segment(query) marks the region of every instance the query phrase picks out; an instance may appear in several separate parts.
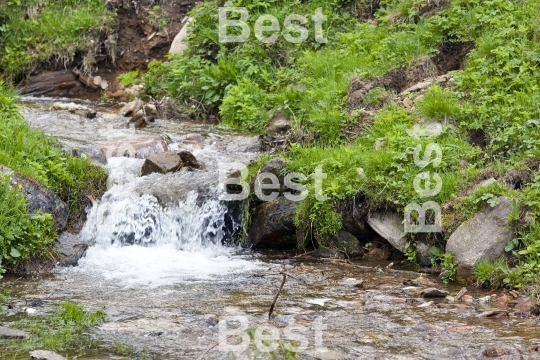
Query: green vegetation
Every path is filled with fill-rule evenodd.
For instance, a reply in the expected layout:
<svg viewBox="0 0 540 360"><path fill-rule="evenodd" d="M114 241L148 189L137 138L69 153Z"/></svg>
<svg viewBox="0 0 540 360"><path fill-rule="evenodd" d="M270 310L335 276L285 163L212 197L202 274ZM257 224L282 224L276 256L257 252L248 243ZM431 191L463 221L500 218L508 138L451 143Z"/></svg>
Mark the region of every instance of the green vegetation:
<svg viewBox="0 0 540 360"><path fill-rule="evenodd" d="M14 340L4 341L3 348L7 351L8 355L15 357L21 354L26 354L29 350L38 349L44 349L83 355L89 353L88 345L91 341L88 335L88 331L93 327L98 326L106 320L106 313L102 310L98 310L93 312L84 310L81 306L69 301L65 301L57 306L46 316L28 316L14 323L15 327L28 331L31 335L28 340Z"/></svg>
<svg viewBox="0 0 540 360"><path fill-rule="evenodd" d="M38 63L52 60L65 65L74 59L76 55L81 55L83 59L83 69L86 71L91 69L95 62L94 56L101 51L99 39L105 38L112 33L112 26L115 20L115 14L107 10L104 1L98 0L9 0L2 3L2 11L0 15L0 69L6 77L15 76L33 69ZM107 51L113 56L114 50L111 44Z"/></svg>
<svg viewBox="0 0 540 360"><path fill-rule="evenodd" d="M513 171L532 172L530 168L537 169L540 147L539 122L540 72L538 68L540 57L540 4L533 0L506 1L500 0L381 1L376 9L370 1L302 2L298 0L256 1L228 1L225 5L246 7L251 13L246 23L251 24L263 13L275 15L281 23L288 14L312 15L319 6L328 18L323 29L327 44L316 43L312 30L306 41L300 44L287 43L281 35L274 44L260 43L252 33L246 43L220 43L218 39L216 1L209 1L196 7L191 14L196 19L189 40L190 49L184 54L149 66L149 73L143 76L147 92L154 96L169 96L186 109L195 108L202 114L219 113L224 126L263 132L274 114L280 110L293 121L289 149L285 154L289 169L311 175L319 165L329 177L325 179L324 194L330 201L318 201L314 195L314 178L307 179L310 196L300 204L296 218L300 236L299 247L315 239L322 247L341 227L341 217L336 211L337 204L354 198L374 209L393 209L401 212L408 203L433 200L443 206L443 227L445 239L462 223L487 206L496 206L500 195L513 197L518 236L506 248L521 259L516 269L506 267L502 279L486 275L485 268L477 273L480 282L497 286L504 284L519 287L533 280L540 271L540 226L536 221L540 212L540 176L521 182L490 185L473 191L473 186L490 173L498 177ZM404 89L425 78L440 74L435 54L444 46L455 50L471 49L460 71L454 71L452 83L435 84L421 93L398 95ZM416 194L413 184L414 176L427 171L441 176L442 189L427 199ZM418 167L414 160L416 148L422 152L432 142L439 144L443 155L441 163L429 162ZM411 130L434 121L442 123L442 133L435 137L415 136ZM435 261L450 273L449 282L455 277L455 265L448 255L438 254ZM350 94L370 84L359 100ZM410 236L410 258L414 257L414 238ZM415 108L403 105L403 96L407 97ZM358 168L362 168L364 176L358 176ZM499 263L488 266L499 269ZM439 238L437 246L444 248Z"/></svg>
<svg viewBox="0 0 540 360"><path fill-rule="evenodd" d="M104 189L107 174L103 169L92 164L90 159L67 156L61 149L57 141L36 130L31 129L18 111L14 91L0 82L0 151L0 165L8 167L20 174L40 182L57 194L70 208L70 225L82 218L86 195L98 196ZM56 237L51 216L47 214L29 214L20 188L10 188L8 177L3 177L0 181L0 265L0 270L13 267L19 262L31 256L47 254Z"/></svg>
<svg viewBox="0 0 540 360"><path fill-rule="evenodd" d="M139 77L140 75L139 71L135 70L119 75L118 77L121 85L126 86L135 85L139 83L140 81Z"/></svg>

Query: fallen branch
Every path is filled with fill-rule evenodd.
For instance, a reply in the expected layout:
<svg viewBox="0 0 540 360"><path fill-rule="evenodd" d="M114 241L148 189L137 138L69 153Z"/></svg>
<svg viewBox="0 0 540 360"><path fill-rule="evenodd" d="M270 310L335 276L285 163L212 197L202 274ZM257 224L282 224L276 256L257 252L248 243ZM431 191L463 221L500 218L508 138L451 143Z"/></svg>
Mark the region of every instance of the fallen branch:
<svg viewBox="0 0 540 360"><path fill-rule="evenodd" d="M286 279L287 275L284 273L280 273L283 275L283 279L281 284L276 294L272 304L270 308L268 316L269 320L271 319L271 316L273 312L274 308L279 296L282 289L286 281Z"/></svg>

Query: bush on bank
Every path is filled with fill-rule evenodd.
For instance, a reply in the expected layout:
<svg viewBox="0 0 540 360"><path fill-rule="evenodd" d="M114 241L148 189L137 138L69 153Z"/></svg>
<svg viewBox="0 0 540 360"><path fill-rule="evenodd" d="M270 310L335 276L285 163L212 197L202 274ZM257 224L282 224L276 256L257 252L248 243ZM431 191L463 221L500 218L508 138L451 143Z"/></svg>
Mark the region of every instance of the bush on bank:
<svg viewBox="0 0 540 360"><path fill-rule="evenodd" d="M70 208L69 224L76 222L83 214L86 194L97 196L103 190L107 174L102 168L95 166L88 158L77 158L65 155L56 140L37 130L32 130L20 114L17 106L16 95L12 89L0 81L0 166L6 166L18 173L40 182L57 194ZM26 202L19 188L10 188L8 178L3 176L0 180L0 270L13 267L20 261L32 256L49 254L57 235L54 230L51 216L47 214L29 214L26 206Z"/></svg>

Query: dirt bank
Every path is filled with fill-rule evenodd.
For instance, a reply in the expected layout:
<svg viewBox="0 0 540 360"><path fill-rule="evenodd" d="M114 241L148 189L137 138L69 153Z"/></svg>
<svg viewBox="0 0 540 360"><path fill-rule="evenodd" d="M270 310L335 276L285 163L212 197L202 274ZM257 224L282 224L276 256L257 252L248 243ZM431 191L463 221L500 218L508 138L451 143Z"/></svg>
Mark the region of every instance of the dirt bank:
<svg viewBox="0 0 540 360"><path fill-rule="evenodd" d="M100 77L108 83L108 90L116 91L119 85L117 78L119 74L133 70L145 70L149 62L164 59L174 38L184 25L187 14L199 1L193 0L183 0L179 1L167 0L162 1L148 0L137 1L117 0L109 0L106 5L117 13L115 32L106 38L92 40L100 43L97 53L93 55L96 62L94 71L88 75ZM54 96L78 96L92 94L99 96L101 88L86 85L73 74L72 69L80 67L83 61L83 54L77 54L72 62L65 64L53 61L40 64L20 85L22 94L30 94Z"/></svg>

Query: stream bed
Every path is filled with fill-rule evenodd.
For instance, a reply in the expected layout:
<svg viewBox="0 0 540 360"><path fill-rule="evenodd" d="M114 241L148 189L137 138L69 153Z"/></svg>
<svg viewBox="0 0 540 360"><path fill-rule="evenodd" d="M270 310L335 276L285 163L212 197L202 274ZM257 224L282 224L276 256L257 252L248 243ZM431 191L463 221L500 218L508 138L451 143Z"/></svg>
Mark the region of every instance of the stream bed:
<svg viewBox="0 0 540 360"><path fill-rule="evenodd" d="M125 129L127 119L117 116L118 108L105 103L79 102L98 111L96 119L89 119L79 113L48 110L54 102L69 100L25 98L23 114L31 125L59 138L68 149L93 154L108 153L109 190L88 213L88 220L77 237L92 244L78 267L58 268L49 276L34 279L4 278L1 285L10 288L15 299L9 314L0 317L0 325L17 318L30 301L40 299L44 305L36 308L38 314L46 312L50 305L65 300L71 300L90 309L104 308L109 320L89 335L92 359L110 359L110 349L115 344L125 344L134 349L134 358L167 359L479 359L494 355L502 359L540 358L540 322L521 308L519 301L497 302L501 292L488 292L471 289L459 302L454 298L461 288L444 286L436 277L392 268L389 262L368 263L364 261L306 260L284 252L255 253L229 245L227 239L239 230L238 216L219 200L219 173L225 164L247 164L260 156L256 137L218 130L210 124L159 120L143 130ZM159 151L161 145L173 150L190 150L204 166L203 170L163 175L138 176L146 154ZM433 287L450 292L447 298L423 298L420 292ZM269 320L269 311L285 275L286 279ZM61 354L69 358L91 359L68 352ZM11 354L5 358L30 359L24 354L15 357Z"/></svg>

